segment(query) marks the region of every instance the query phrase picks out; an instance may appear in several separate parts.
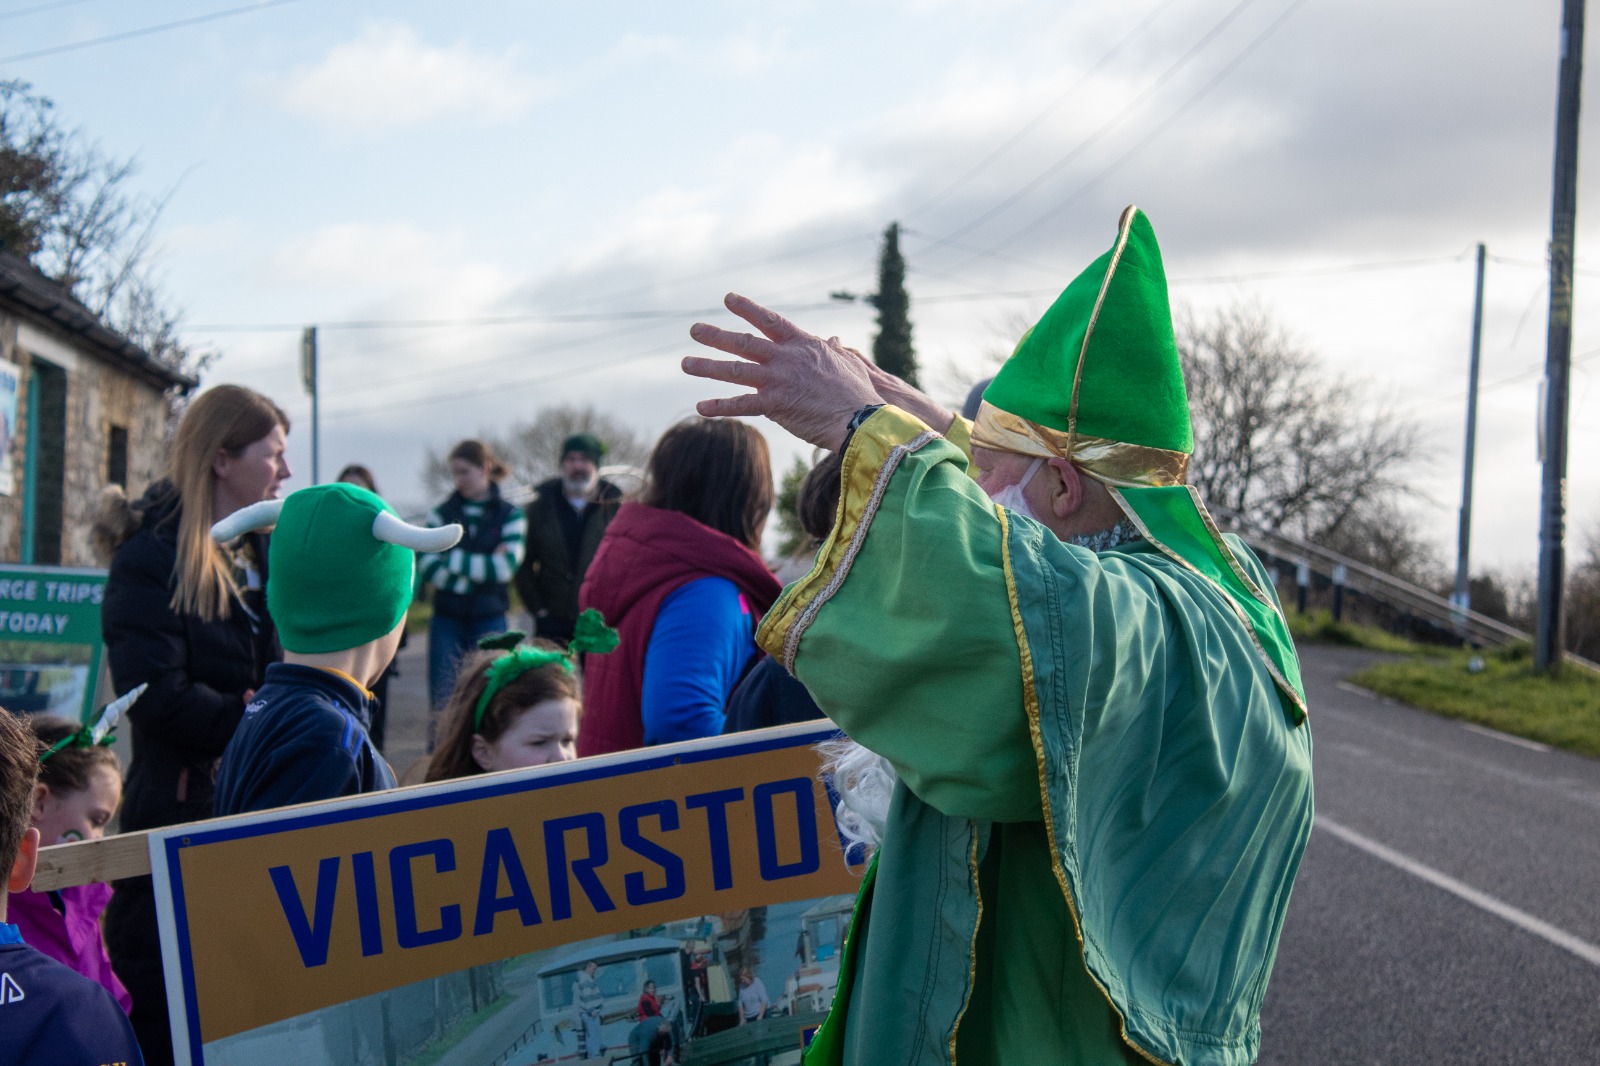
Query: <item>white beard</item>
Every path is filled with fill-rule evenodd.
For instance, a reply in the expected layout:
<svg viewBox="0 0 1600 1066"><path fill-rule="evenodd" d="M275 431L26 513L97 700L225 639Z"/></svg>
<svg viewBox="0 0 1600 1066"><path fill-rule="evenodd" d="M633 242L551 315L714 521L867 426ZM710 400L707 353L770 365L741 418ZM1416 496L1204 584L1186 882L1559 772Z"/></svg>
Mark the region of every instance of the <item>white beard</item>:
<svg viewBox="0 0 1600 1066"><path fill-rule="evenodd" d="M823 757L823 774L830 776L839 799L835 812L840 831L848 849L860 844L869 851L876 849L883 839L894 789L899 777L887 759L847 738L818 745L818 751Z"/></svg>
<svg viewBox="0 0 1600 1066"><path fill-rule="evenodd" d="M598 480L598 474L593 476L574 478L562 478L562 486L564 494L570 499L587 497L594 488Z"/></svg>

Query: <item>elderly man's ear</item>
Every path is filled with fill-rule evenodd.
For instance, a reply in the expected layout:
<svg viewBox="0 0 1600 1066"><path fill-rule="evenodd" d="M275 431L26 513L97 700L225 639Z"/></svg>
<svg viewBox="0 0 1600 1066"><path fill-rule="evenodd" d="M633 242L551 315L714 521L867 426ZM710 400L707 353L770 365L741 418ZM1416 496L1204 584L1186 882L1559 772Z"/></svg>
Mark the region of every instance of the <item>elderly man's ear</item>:
<svg viewBox="0 0 1600 1066"><path fill-rule="evenodd" d="M1084 497L1084 488L1082 475L1072 463L1062 457L1048 459L1046 466L1055 474L1045 482L1049 488L1048 512L1060 520L1071 519L1082 508Z"/></svg>

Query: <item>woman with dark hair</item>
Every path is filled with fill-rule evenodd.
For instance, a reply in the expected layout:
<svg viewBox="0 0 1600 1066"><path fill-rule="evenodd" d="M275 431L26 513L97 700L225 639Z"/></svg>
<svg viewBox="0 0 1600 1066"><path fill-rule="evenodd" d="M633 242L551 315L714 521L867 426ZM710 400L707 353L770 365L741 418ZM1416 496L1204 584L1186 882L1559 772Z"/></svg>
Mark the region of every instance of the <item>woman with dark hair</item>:
<svg viewBox="0 0 1600 1066"><path fill-rule="evenodd" d="M351 463L342 468L334 480L337 482L354 484L376 494L382 496L376 485L374 476L369 468L361 464Z"/></svg>
<svg viewBox="0 0 1600 1066"><path fill-rule="evenodd" d="M578 755L593 755L721 733L726 700L755 655L754 629L782 588L757 552L774 497L768 448L759 431L739 421L692 418L672 426L656 445L647 467L646 487L640 502L624 504L608 528L579 594L582 608L595 608L622 634L618 651L587 665Z"/></svg>
<svg viewBox="0 0 1600 1066"><path fill-rule="evenodd" d="M449 551L419 556L420 580L433 586L433 612L429 630L429 698L428 753L434 750L439 712L452 691L460 660L475 648L480 637L506 631L509 606L509 584L522 558L526 524L522 511L502 498L498 484L510 472L484 441L471 439L458 443L448 455L449 472L456 491L429 514L428 525L460 524L466 532L458 545Z"/></svg>
<svg viewBox="0 0 1600 1066"><path fill-rule="evenodd" d="M803 684L785 669L778 660L763 654L755 665L751 667L730 696L726 708L725 734L818 719L825 717ZM797 509L801 527L806 536L802 549L814 556L833 530L841 489L841 453L831 452L824 456L806 476L798 492Z"/></svg>
<svg viewBox="0 0 1600 1066"><path fill-rule="evenodd" d="M289 419L271 399L244 386L217 385L196 398L183 413L170 454L168 475L134 502L109 489L92 535L99 549L113 552L100 616L113 688L120 695L144 683L150 686L126 713L132 727L132 750L121 823L123 832L151 829L211 817L214 770L267 666L282 655L266 605L267 537L253 532L226 546L212 542L210 526L240 509L278 495L291 471L285 456ZM105 914L105 936L116 971L133 998L131 1019L148 1064L171 1063L172 1049L152 882L148 876L120 880Z"/></svg>

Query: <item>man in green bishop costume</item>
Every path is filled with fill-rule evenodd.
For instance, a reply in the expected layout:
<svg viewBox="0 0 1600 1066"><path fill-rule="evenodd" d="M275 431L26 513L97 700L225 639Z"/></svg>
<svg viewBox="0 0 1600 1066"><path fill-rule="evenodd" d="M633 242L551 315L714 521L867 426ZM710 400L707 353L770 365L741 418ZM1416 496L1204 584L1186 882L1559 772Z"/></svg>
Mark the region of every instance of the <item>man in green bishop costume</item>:
<svg viewBox="0 0 1600 1066"><path fill-rule="evenodd" d="M1259 1013L1295 874L1312 825L1311 744L1297 659L1264 567L1238 539L1219 532L1184 476L1193 444L1159 248L1146 216L1129 207L1111 248L1068 286L993 379L971 424L832 340L822 341L741 296L726 301L760 336L696 324L693 339L741 359L685 358L686 372L756 390L699 404L702 415L765 415L812 444L843 452L841 506L814 570L785 590L757 635L856 743L885 760L895 782L844 949L834 1006L805 1059L816 1064L1246 1064L1259 1053Z"/></svg>

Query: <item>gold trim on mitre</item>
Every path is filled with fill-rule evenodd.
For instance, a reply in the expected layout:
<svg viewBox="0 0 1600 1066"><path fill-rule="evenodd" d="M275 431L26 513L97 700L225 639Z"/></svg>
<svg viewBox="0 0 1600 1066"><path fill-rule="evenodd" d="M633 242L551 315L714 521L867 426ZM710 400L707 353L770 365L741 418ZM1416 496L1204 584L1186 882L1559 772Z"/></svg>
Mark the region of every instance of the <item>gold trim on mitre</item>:
<svg viewBox="0 0 1600 1066"><path fill-rule="evenodd" d="M1000 409L984 401L980 405L971 433L972 446L1043 458L1065 457L1096 480L1115 486L1161 487L1185 484L1190 457L1187 453L1125 443L1051 429Z"/></svg>

